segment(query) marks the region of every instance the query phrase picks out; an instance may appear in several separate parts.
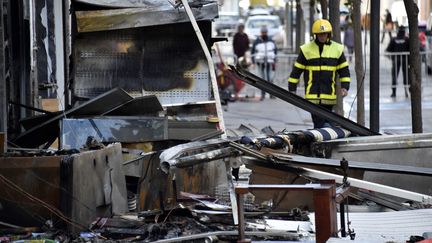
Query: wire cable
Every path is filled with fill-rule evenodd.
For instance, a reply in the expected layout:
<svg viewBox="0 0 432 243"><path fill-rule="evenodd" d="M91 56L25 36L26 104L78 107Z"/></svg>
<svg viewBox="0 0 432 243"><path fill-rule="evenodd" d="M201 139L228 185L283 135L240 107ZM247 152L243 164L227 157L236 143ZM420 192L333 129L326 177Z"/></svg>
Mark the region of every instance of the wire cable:
<svg viewBox="0 0 432 243"><path fill-rule="evenodd" d="M5 185L11 189L15 190L15 191L20 193L31 200L36 202L40 204L42 206L67 223L71 224L72 226L87 230L88 229L87 227L75 222L64 215L61 211L49 204L34 196L23 189L11 181L1 174L0 175L0 181Z"/></svg>

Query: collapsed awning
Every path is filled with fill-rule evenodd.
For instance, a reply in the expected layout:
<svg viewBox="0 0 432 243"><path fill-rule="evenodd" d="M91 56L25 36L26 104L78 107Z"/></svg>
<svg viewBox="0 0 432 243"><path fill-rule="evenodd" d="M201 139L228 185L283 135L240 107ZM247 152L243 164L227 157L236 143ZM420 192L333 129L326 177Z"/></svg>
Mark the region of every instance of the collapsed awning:
<svg viewBox="0 0 432 243"><path fill-rule="evenodd" d="M149 1L149 4L139 4L123 5L117 2L108 4L108 1L81 1L79 2L92 3L100 2L99 6L122 7L129 6L126 8L89 11L76 11L77 28L78 32L89 32L109 30L134 28L138 27L153 26L177 23L189 22L189 19L182 7L172 5L167 1ZM197 21L208 20L214 20L218 15L218 7L216 2L197 2L195 5L191 2L191 7L196 6L192 11ZM160 4L153 4L157 2Z"/></svg>

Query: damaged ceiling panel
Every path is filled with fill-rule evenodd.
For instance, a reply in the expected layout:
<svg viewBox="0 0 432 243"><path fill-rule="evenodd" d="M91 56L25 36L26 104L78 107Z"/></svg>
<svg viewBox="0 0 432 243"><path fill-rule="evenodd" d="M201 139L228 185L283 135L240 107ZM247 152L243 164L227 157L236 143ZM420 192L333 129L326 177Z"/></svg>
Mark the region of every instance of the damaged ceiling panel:
<svg viewBox="0 0 432 243"><path fill-rule="evenodd" d="M42 123L27 130L18 136L13 142L15 144L21 147L28 148L32 148L37 147L47 142L47 141L41 138L45 138L46 127L54 127L53 124L57 124L63 117L74 116L78 116L101 115L112 110L117 107L133 99L132 97L128 95L125 91L119 88L115 88L95 98L64 112L52 117L48 119ZM54 131L50 131L58 137L58 130Z"/></svg>
<svg viewBox="0 0 432 243"><path fill-rule="evenodd" d="M151 6L136 8L115 9L90 11L77 11L76 15L78 32L90 32L112 30L124 29L149 26L155 26L162 25L185 22L189 22L189 19L186 13L183 9L178 9L168 4L164 4L161 0L159 6ZM217 17L218 7L216 2L204 4L198 2L200 8L192 8L192 11L197 21L207 20L211 20Z"/></svg>
<svg viewBox="0 0 432 243"><path fill-rule="evenodd" d="M78 2L97 6L104 7L126 8L131 7L141 7L156 6L160 6L165 4L168 5L169 3L168 1L150 0L75 0L75 2Z"/></svg>
<svg viewBox="0 0 432 243"><path fill-rule="evenodd" d="M76 66L74 73L73 93L75 97L84 98L92 98L115 87L120 87L133 96L156 95L162 105L171 104L181 104L208 101L211 97L211 87L209 81L209 71L204 54L196 38L190 38L194 33L193 29L189 23L181 23L177 24L122 30L87 33L80 34L76 39L74 53ZM210 37L211 29L211 23L199 23L203 33Z"/></svg>

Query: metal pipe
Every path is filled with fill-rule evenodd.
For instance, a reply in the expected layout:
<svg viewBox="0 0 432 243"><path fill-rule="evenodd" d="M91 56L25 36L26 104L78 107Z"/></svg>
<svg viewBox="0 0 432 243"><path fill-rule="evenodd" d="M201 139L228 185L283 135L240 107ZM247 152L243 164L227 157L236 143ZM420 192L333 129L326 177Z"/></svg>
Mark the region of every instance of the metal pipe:
<svg viewBox="0 0 432 243"><path fill-rule="evenodd" d="M216 103L216 110L219 121L219 126L222 131L224 131L224 134L222 134L222 138L226 138L225 127L220 99L217 82L216 78L216 74L213 61L210 53L201 32L193 14L191 9L187 0L181 0L182 3L189 18L202 48L207 60L208 64L209 70L213 91L214 96Z"/></svg>
<svg viewBox="0 0 432 243"><path fill-rule="evenodd" d="M0 57L0 64L1 62L0 71L0 112L2 115L0 119L0 133L3 133L4 139L0 142L3 143L0 147L5 149L6 151L7 143L7 115L7 110L6 105L7 107L6 95L7 91L6 90L5 67L6 67L5 63L5 59L4 38L4 29L5 25L4 21L1 21L0 32L0 47L2 51L2 55ZM2 8L0 11L0 15L3 19L3 5ZM4 5L2 0L1 4ZM1 155L2 151L0 151Z"/></svg>
<svg viewBox="0 0 432 243"><path fill-rule="evenodd" d="M375 132L379 132L379 122L380 124L379 115L379 98L380 94L379 89L379 85L380 79L379 80L380 65L379 57L380 49L380 42L379 38L380 34L379 32L380 20L380 13L379 15L380 7L380 0L371 1L371 5L370 30L370 129Z"/></svg>
<svg viewBox="0 0 432 243"><path fill-rule="evenodd" d="M341 235L342 237L346 237L346 233L345 220L345 203L341 202L339 206L340 206L340 219L341 231Z"/></svg>
<svg viewBox="0 0 432 243"><path fill-rule="evenodd" d="M64 59L65 59L64 54L64 39L63 41L64 35L64 27L63 20L64 22L63 13L63 1L53 1L53 9L55 21L54 27L55 37L55 59L56 71L55 75L56 77L57 91L56 89L57 98L59 101L59 109L64 111L65 103L64 95L66 86L65 85L65 73L64 75L65 70Z"/></svg>
<svg viewBox="0 0 432 243"><path fill-rule="evenodd" d="M154 241L156 243L164 243L179 242L197 239L205 239L212 236L234 236L238 235L238 231L214 231L216 232L211 232L192 235L173 238ZM245 235L252 236L282 236L293 237L298 237L298 234L294 233L286 232L274 232L252 231L247 231L246 230Z"/></svg>
<svg viewBox="0 0 432 243"><path fill-rule="evenodd" d="M193 155L189 156L181 157L176 159L172 159L167 161L163 161L160 163L162 172L168 173L171 167L183 168L216 160L221 159L227 157L236 156L240 154L239 151L234 148L230 147L225 148L217 149L206 152Z"/></svg>
<svg viewBox="0 0 432 243"><path fill-rule="evenodd" d="M35 5L37 4L34 0L30 0L29 3L30 12L29 10L30 18L29 16L30 22L30 50L30 75L29 79L30 79L29 85L30 103L31 106L39 106L38 101L39 97L38 92L38 80L37 57L38 49L36 35L36 9Z"/></svg>
<svg viewBox="0 0 432 243"><path fill-rule="evenodd" d="M350 184L350 186L369 190L381 193L398 197L410 200L417 202L429 204L432 203L432 196L424 194L409 191L393 187L367 181L348 177L348 181ZM336 183L343 183L343 176L321 171L303 167L301 168L308 173L304 173L304 175L318 179L332 179L336 181Z"/></svg>

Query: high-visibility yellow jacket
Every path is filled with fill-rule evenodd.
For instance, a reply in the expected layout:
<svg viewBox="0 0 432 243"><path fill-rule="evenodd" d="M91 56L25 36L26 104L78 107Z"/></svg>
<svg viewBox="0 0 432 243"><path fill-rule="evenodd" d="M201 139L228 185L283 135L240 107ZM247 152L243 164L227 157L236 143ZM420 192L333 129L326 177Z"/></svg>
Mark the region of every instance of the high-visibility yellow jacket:
<svg viewBox="0 0 432 243"><path fill-rule="evenodd" d="M335 85L336 73L338 73L342 88L349 89L350 79L350 75L347 61L343 52L344 46L336 42L330 40L322 45L322 51L320 54L320 48L317 40L315 40L300 46L300 52L294 65L288 81L290 91L295 91L301 75L304 71L305 91L305 98L314 103L319 104L333 105L336 104L336 89Z"/></svg>

